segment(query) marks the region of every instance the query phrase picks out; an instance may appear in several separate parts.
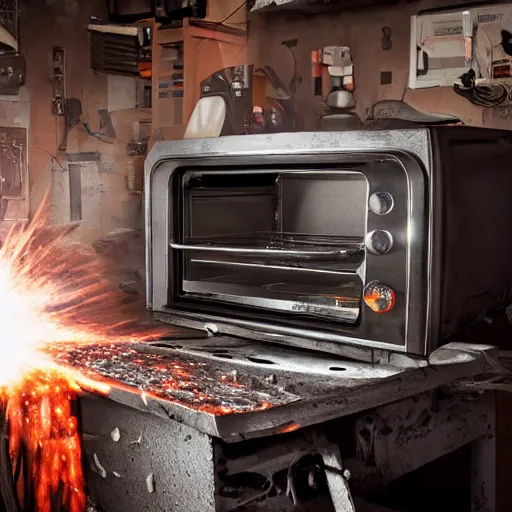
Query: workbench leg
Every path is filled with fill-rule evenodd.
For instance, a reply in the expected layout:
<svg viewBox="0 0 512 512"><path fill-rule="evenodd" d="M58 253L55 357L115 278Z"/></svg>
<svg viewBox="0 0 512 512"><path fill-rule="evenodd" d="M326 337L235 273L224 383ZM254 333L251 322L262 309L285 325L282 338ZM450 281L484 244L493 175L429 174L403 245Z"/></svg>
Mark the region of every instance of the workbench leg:
<svg viewBox="0 0 512 512"><path fill-rule="evenodd" d="M325 467L326 476L329 489L335 512L355 512L355 507L348 484L349 472L343 470L341 458L337 448L322 450L322 456Z"/></svg>
<svg viewBox="0 0 512 512"><path fill-rule="evenodd" d="M496 512L496 438L494 434L480 438L471 444L471 493L471 512Z"/></svg>

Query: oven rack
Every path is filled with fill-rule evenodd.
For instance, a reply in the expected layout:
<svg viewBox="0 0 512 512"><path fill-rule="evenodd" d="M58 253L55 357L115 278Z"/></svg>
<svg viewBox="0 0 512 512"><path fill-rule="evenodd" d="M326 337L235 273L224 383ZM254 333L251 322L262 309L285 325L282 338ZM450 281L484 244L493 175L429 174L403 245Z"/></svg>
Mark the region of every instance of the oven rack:
<svg viewBox="0 0 512 512"><path fill-rule="evenodd" d="M306 261L335 261L348 259L364 251L364 239L360 237L347 237L290 233L262 232L247 233L205 237L192 237L185 239L183 243L171 242L170 247L175 250L228 254L233 256L257 258L259 257Z"/></svg>

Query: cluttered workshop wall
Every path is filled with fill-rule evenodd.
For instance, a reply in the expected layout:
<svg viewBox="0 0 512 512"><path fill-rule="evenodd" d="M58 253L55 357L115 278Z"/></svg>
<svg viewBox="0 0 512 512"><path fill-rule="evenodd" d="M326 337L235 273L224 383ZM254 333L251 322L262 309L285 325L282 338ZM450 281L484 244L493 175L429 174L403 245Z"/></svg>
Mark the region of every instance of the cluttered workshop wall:
<svg viewBox="0 0 512 512"><path fill-rule="evenodd" d="M323 113L324 105L321 96L315 96L312 75L311 51L330 45L337 45L349 48L354 68L354 88L355 110L362 119L366 118L367 109L380 100L402 100L422 111L456 115L468 125L502 128L512 128L512 111L508 108L486 109L472 105L468 100L456 94L451 87L436 87L428 89L414 90L408 88L411 27L411 16L422 10L464 4L459 1L424 0L416 2L401 2L392 6L349 12L318 14L313 16L282 12L255 12L250 14L249 50L250 60L256 64L272 66L279 74L280 78L286 83L296 75L296 94L297 128L305 130L317 129L316 117ZM293 50L297 63L296 74L294 70L294 61L286 42L297 40Z"/></svg>
<svg viewBox="0 0 512 512"><path fill-rule="evenodd" d="M141 163L128 158L127 147L139 120L150 120L150 110L136 108L136 87L133 79L96 74L91 69L90 37L87 28L91 16L106 16L106 3L101 0L24 0L20 20L21 43L20 50L26 56L27 70L26 88L31 100L28 160L29 164L30 212L34 213L46 192L50 190L53 219L55 223L65 223L74 220L82 221L78 233L81 240L91 242L117 228L139 228L141 221L141 195L128 189L129 173ZM81 111L80 122L66 133L64 120L56 115L54 66L52 60L55 50L63 49L65 57L65 95Z"/></svg>

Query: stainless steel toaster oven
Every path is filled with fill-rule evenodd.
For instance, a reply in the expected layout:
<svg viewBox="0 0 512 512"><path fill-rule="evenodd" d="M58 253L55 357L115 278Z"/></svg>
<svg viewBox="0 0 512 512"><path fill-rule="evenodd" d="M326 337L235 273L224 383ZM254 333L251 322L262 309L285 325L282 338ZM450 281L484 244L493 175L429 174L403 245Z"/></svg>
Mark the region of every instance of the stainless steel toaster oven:
<svg viewBox="0 0 512 512"><path fill-rule="evenodd" d="M376 132L304 133L226 137L157 143L147 160L145 182L147 254L147 306L160 320L224 335L263 340L340 354L362 360L375 360L375 354L396 353L424 357L456 333L484 319L491 312L507 306L512 298L512 133L464 127L433 128Z"/></svg>

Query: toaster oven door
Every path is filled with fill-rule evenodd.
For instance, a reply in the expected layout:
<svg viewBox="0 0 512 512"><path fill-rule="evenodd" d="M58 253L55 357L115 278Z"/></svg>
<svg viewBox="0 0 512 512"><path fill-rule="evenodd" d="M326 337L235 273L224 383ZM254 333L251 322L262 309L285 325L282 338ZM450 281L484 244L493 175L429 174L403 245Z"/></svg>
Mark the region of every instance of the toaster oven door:
<svg viewBox="0 0 512 512"><path fill-rule="evenodd" d="M185 171L180 175L181 215L171 245L176 256L175 300L218 307L223 304L232 312L250 315L272 315L284 322L295 321L300 318L354 325L360 320L364 282L365 248L368 184L364 174L355 169L331 170L288 170L279 172L275 170L228 171Z"/></svg>

